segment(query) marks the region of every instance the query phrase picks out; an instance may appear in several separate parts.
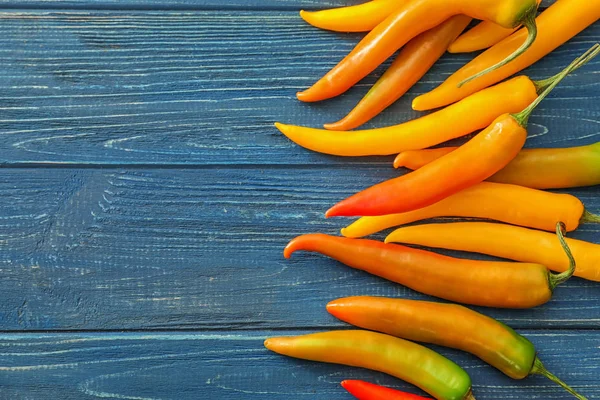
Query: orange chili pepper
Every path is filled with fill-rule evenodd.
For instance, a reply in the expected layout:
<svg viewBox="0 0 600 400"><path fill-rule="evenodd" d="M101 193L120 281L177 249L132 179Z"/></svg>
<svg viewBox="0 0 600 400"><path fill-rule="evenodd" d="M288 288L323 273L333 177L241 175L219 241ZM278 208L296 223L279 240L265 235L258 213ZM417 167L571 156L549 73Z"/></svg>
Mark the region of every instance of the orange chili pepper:
<svg viewBox="0 0 600 400"><path fill-rule="evenodd" d="M526 76L520 76L474 94L455 104L431 114L392 127L346 132L340 132L275 123L275 125L284 135L297 144L313 151L340 156L362 156L395 154L405 150L426 148L470 133L486 127L501 114L520 111L536 99L538 86Z"/></svg>
<svg viewBox="0 0 600 400"><path fill-rule="evenodd" d="M299 15L309 24L322 29L341 32L366 32L373 29L386 18L406 0L373 0L357 5L337 8L313 12L301 10Z"/></svg>
<svg viewBox="0 0 600 400"><path fill-rule="evenodd" d="M491 182L504 183L539 189L556 189L600 185L600 142L589 145L569 148L554 148L524 149L503 169L487 180ZM394 162L395 168L404 167L415 170L456 149L456 147L446 147L446 148L406 151L399 154Z"/></svg>
<svg viewBox="0 0 600 400"><path fill-rule="evenodd" d="M352 268L358 269L400 284L422 293L460 303L499 308L525 308L536 307L549 301L556 286L570 278L575 268L574 262L568 271L558 275L549 272L545 266L540 264L470 260L454 258L427 251L396 245L385 244L378 241L363 239L353 239L317 234L301 235L293 240L284 249L284 257L289 258L296 250L315 251L330 257ZM556 230L560 243L564 243L559 225ZM566 244L564 251L570 254Z"/></svg>
<svg viewBox="0 0 600 400"><path fill-rule="evenodd" d="M564 257L562 249L555 241L555 237L551 233L510 225L481 222L456 222L458 223L431 224L403 227L394 231L386 238L386 242L397 242L439 248L466 251L490 255L523 262L540 263L555 271L565 271L569 266L568 260ZM573 239L567 239L567 243L573 253L577 265L576 276L593 281L600 281L600 245Z"/></svg>
<svg viewBox="0 0 600 400"><path fill-rule="evenodd" d="M395 60L388 69L352 111L340 121L323 126L329 130L351 130L369 121L405 94L431 67L445 52L449 45L466 27L470 22L472 18L462 15L458 15L449 19L440 25L419 35L404 46Z"/></svg>
<svg viewBox="0 0 600 400"><path fill-rule="evenodd" d="M509 36L521 27L508 29L489 21L482 21L476 26L460 36L449 46L448 51L451 53L458 53L471 52L488 48L494 45ZM537 0L538 6L542 0Z"/></svg>
<svg viewBox="0 0 600 400"><path fill-rule="evenodd" d="M588 212L581 201L574 196L567 194L559 194L513 185L486 182L482 182L446 198L430 206L409 212L373 217L363 217L340 231L344 236L354 238L366 236L388 228L426 219L440 217L458 217L488 219L516 225L549 231L554 231L556 223L560 221L565 222L567 232L577 229L580 223L591 222L600 222L600 217Z"/></svg>
<svg viewBox="0 0 600 400"><path fill-rule="evenodd" d="M444 0L412 0L403 4L387 18L373 29L341 62L310 88L297 94L299 100L307 102L318 101L334 97L346 91L376 68L414 37L440 24L454 15L463 14L479 19L490 20L507 28L512 28L522 24L528 28L529 34L515 51L489 70L498 68L523 53L532 44L536 37L535 14L537 7L536 0L455 0L451 2Z"/></svg>
<svg viewBox="0 0 600 400"><path fill-rule="evenodd" d="M414 99L412 106L414 110L428 110L447 105L455 102L467 96L502 80L531 65L570 39L600 18L600 1L586 0L558 0L537 18L539 34L533 45L523 54L515 60L491 73L485 75L458 88L459 83L479 72L487 69L513 52L525 39L527 32L524 28L489 49L461 68L435 89Z"/></svg>
<svg viewBox="0 0 600 400"><path fill-rule="evenodd" d="M475 355L513 379L523 379L532 374L540 374L558 384L578 399L586 399L547 370L537 356L534 344L507 326L493 319L458 305L420 301L362 296L338 299L327 304L327 310L336 317L355 326L384 333L405 339L434 344L462 350Z"/></svg>
<svg viewBox="0 0 600 400"><path fill-rule="evenodd" d="M404 151L398 154L394 160L393 164L394 168L404 167L411 170L416 170L428 164L437 159L450 153L459 147L442 147L440 148L430 149L410 150ZM522 154L528 150L524 149L518 154ZM509 168L508 164L505 168Z"/></svg>
<svg viewBox="0 0 600 400"><path fill-rule="evenodd" d="M280 337L267 339L264 344L267 349L283 355L307 360L325 362L365 368L386 373L413 384L419 387L439 400L474 400L471 390L471 379L465 371L453 362L433 351L415 343L384 334L358 330L345 330L318 333L293 337Z"/></svg>
<svg viewBox="0 0 600 400"><path fill-rule="evenodd" d="M381 386L359 380L345 380L340 383L347 391L359 400L427 400L426 398L408 393L402 392Z"/></svg>
<svg viewBox="0 0 600 400"><path fill-rule="evenodd" d="M488 127L456 150L436 160L420 169L394 179L389 180L366 189L336 204L326 212L326 217L339 216L376 216L410 211L431 205L451 195L485 180L497 172L514 159L523 146L527 136L526 125L531 113L547 94L567 75L596 56L600 50L600 45L596 44L559 74L538 98L524 110L517 114L505 114L499 117Z"/></svg>

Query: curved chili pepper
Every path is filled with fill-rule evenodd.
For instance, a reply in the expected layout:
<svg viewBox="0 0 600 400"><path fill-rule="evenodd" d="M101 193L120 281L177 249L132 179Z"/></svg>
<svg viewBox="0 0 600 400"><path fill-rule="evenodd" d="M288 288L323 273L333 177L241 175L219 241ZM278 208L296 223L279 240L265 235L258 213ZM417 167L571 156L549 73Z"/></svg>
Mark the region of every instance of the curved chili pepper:
<svg viewBox="0 0 600 400"><path fill-rule="evenodd" d="M384 20L406 0L372 0L362 4L313 12L301 10L300 13L301 18L309 24L322 29L341 32L367 32L373 29Z"/></svg>
<svg viewBox="0 0 600 400"><path fill-rule="evenodd" d="M395 154L405 150L426 148L470 133L486 127L500 115L509 112L518 112L536 99L536 83L525 76L520 76L474 94L455 104L431 114L392 127L346 132L341 132L288 125L278 123L274 124L283 134L298 145L317 152L341 156L362 156Z"/></svg>
<svg viewBox="0 0 600 400"><path fill-rule="evenodd" d="M556 148L524 149L503 169L488 179L489 182L507 183L539 189L556 189L600 185L600 142L589 145L569 148ZM394 162L395 167L406 167L413 170L417 169L456 149L455 146L437 149L407 151L400 153Z"/></svg>
<svg viewBox="0 0 600 400"><path fill-rule="evenodd" d="M359 380L345 380L340 383L347 391L359 400L427 400L426 398L408 393L403 392Z"/></svg>
<svg viewBox="0 0 600 400"><path fill-rule="evenodd" d="M470 22L472 18L462 15L458 15L449 19L437 27L423 33L413 39L405 46L401 50L397 57L387 70L352 111L340 121L323 126L329 130L351 130L367 122L392 104L406 93L431 67L445 52L449 45L466 27Z"/></svg>
<svg viewBox="0 0 600 400"><path fill-rule="evenodd" d="M560 221L565 222L567 232L574 231L581 223L590 222L600 222L600 216L589 213L579 199L569 194L559 194L513 185L486 182L482 182L446 198L430 206L409 212L373 217L362 217L341 231L344 236L354 238L366 236L393 227L431 218L444 217L455 217L476 218L494 220L516 225L549 231L554 231L556 223Z"/></svg>
<svg viewBox="0 0 600 400"><path fill-rule="evenodd" d="M486 180L507 165L517 155L524 145L527 135L526 127L529 116L535 108L553 89L558 83L572 71L595 57L600 51L600 45L596 44L559 74L534 102L518 114L505 114L499 117L488 127L456 150L417 170L397 178L389 180L366 189L336 204L326 212L326 217L339 216L374 216L405 212L428 206L464 189Z"/></svg>
<svg viewBox="0 0 600 400"><path fill-rule="evenodd" d="M439 400L474 400L471 390L471 381L467 373L453 362L435 352L415 343L379 333L357 330L346 330L311 334L293 337L280 337L267 339L264 344L266 348L280 354L302 359L360 367L386 373L415 385Z"/></svg>
<svg viewBox="0 0 600 400"><path fill-rule="evenodd" d="M508 29L522 24L529 30L529 36L520 43L520 47L489 69L490 71L503 65L522 54L534 42L536 35L535 15L537 8L536 0L507 0L491 1L455 0L451 2L444 0L413 0L401 5L387 18L373 29L341 62L310 88L297 94L299 100L307 102L318 101L334 97L346 91L376 68L414 37L440 24L454 15L465 14L477 19L490 20Z"/></svg>
<svg viewBox="0 0 600 400"><path fill-rule="evenodd" d="M457 38L448 48L448 52L453 53L458 53L471 52L488 48L494 45L509 36L520 28L520 27L508 29L500 26L490 21L483 21ZM538 6L542 0L537 0Z"/></svg>
<svg viewBox="0 0 600 400"><path fill-rule="evenodd" d="M558 384L578 399L586 399L548 371L537 356L535 347L530 341L507 326L491 318L458 305L422 301L363 296L344 298L330 302L326 310L339 319L361 328L377 331L409 340L434 344L457 349L473 354L501 371L513 379L523 379L532 374L540 374Z"/></svg>
<svg viewBox="0 0 600 400"><path fill-rule="evenodd" d="M558 0L537 18L539 32L538 37L532 46L516 60L488 74L458 88L459 83L503 59L521 44L528 33L522 29L492 47L461 68L435 89L414 99L412 106L414 110L424 111L444 106L455 102L467 96L502 80L531 65L570 39L600 18L600 2L587 0Z"/></svg>
<svg viewBox="0 0 600 400"><path fill-rule="evenodd" d="M321 234L301 235L293 240L284 249L284 257L289 258L296 250L315 251L341 262L346 265L403 285L419 292L460 303L502 308L529 308L538 306L549 301L556 286L570 278L574 271L574 263L567 272L558 275L550 273L546 267L540 264L457 259L427 251L365 239L352 239ZM554 238L553 243L560 244Z"/></svg>
<svg viewBox="0 0 600 400"><path fill-rule="evenodd" d="M510 225L482 222L458 222L454 223L429 224L398 228L385 239L386 243L397 242L439 248L465 251L490 255L523 262L540 263L555 271L564 271L568 269L569 263L562 250L551 233ZM600 281L600 245L574 239L567 239L567 243L574 255L577 265L576 276L593 281Z"/></svg>

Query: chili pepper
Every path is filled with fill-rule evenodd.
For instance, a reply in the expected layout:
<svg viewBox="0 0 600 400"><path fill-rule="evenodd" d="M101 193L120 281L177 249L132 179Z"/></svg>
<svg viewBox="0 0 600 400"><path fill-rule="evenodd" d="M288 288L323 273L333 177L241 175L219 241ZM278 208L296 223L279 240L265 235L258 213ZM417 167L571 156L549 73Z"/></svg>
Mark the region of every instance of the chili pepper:
<svg viewBox="0 0 600 400"><path fill-rule="evenodd" d="M341 32L366 32L371 30L384 20L396 9L401 5L404 0L372 0L362 4L313 12L301 10L299 15L309 24L322 29Z"/></svg>
<svg viewBox="0 0 600 400"><path fill-rule="evenodd" d="M511 225L483 222L458 222L454 223L429 224L398 228L386 238L386 243L397 242L439 248L475 252L523 262L540 263L555 271L565 271L570 265L551 233ZM576 276L593 281L600 281L600 245L573 239L567 239L567 243L574 255L577 265Z"/></svg>
<svg viewBox="0 0 600 400"><path fill-rule="evenodd" d="M412 170L416 170L433 161L457 149L459 147L442 147L440 148L430 149L410 150L404 151L398 154L393 162L394 168L404 167ZM519 154L517 157L528 150L524 149ZM510 163L508 164L505 168L509 167Z"/></svg>
<svg viewBox="0 0 600 400"><path fill-rule="evenodd" d="M439 400L472 400L471 381L467 373L453 362L433 351L415 343L379 333L357 330L344 330L310 334L301 336L270 338L265 341L265 348L280 354L302 359L361 367L389 374L415 385Z"/></svg>
<svg viewBox="0 0 600 400"><path fill-rule="evenodd" d="M536 0L509 0L491 1L457 0L450 2L443 0L414 0L404 3L371 31L341 62L310 88L297 94L299 100L307 102L318 101L334 97L346 91L376 68L414 37L440 24L454 15L465 14L474 18L492 21L507 28L512 28L522 24L527 27L529 34L518 49L490 69L498 68L523 53L534 42L536 35L535 15L537 8Z"/></svg>
<svg viewBox="0 0 600 400"><path fill-rule="evenodd" d="M352 268L358 269L400 284L422 293L461 303L500 308L528 308L538 306L549 301L556 286L570 278L574 271L574 263L567 272L558 275L550 273L545 266L538 264L457 259L427 251L365 239L353 239L317 234L298 236L285 247L284 256L288 259L296 250L315 251L335 259ZM563 233L557 232L559 239Z"/></svg>
<svg viewBox="0 0 600 400"><path fill-rule="evenodd" d="M567 194L559 194L513 185L486 182L482 182L446 198L430 206L409 212L375 217L362 217L341 231L344 236L355 238L365 236L393 227L431 218L444 217L457 217L476 218L494 220L516 225L549 231L554 231L556 222L563 221L568 232L575 230L581 223L590 222L600 223L600 216L592 214L586 210L582 202L574 196Z"/></svg>
<svg viewBox="0 0 600 400"><path fill-rule="evenodd" d="M522 43L528 33L522 29L492 47L461 68L435 89L414 99L412 106L414 110L428 110L453 103L467 96L502 80L531 65L570 39L600 18L600 2L587 0L558 0L536 18L539 31L538 37L532 46L516 60L488 74L458 88L457 85L466 78L486 69L503 59Z"/></svg>
<svg viewBox="0 0 600 400"><path fill-rule="evenodd" d="M345 380L340 383L347 391L359 400L428 400L423 397L395 390L359 380Z"/></svg>
<svg viewBox="0 0 600 400"><path fill-rule="evenodd" d="M473 354L513 379L523 379L532 374L540 374L558 384L579 399L586 399L547 370L537 356L535 346L526 338L520 335L509 327L493 319L464 307L457 305L431 302L363 296L344 298L330 302L326 310L336 317L355 326L388 334L409 340L434 344L457 349Z"/></svg>
<svg viewBox="0 0 600 400"><path fill-rule="evenodd" d="M464 189L486 180L505 166L515 157L524 145L527 135L526 127L529 116L535 108L565 76L597 55L600 50L600 45L596 44L559 74L537 99L519 114L505 114L499 117L488 127L458 149L436 160L420 169L394 179L389 180L366 189L336 204L326 212L326 217L337 216L374 216L405 212L428 206Z"/></svg>
<svg viewBox="0 0 600 400"><path fill-rule="evenodd" d="M324 127L329 130L351 130L369 121L405 94L433 65L444 53L450 44L466 27L470 22L472 18L462 15L457 15L447 20L437 27L423 33L413 39L402 49L397 57L387 70L352 111L340 121L330 124L325 124Z"/></svg>
<svg viewBox="0 0 600 400"><path fill-rule="evenodd" d="M305 148L322 153L343 156L391 155L405 150L426 148L470 133L486 127L500 115L507 112L519 112L536 98L536 84L523 75L508 81L479 92L455 104L431 114L392 127L346 132L338 132L276 123L275 126L292 141Z"/></svg>
<svg viewBox="0 0 600 400"><path fill-rule="evenodd" d="M500 171L488 179L487 181L514 184L539 189L556 189L600 185L600 142L589 145L569 148L525 149L520 152L515 159ZM399 154L394 163L395 168L403 166L413 170L421 167L457 148L449 147L439 149L408 151Z"/></svg>
<svg viewBox="0 0 600 400"><path fill-rule="evenodd" d="M458 53L471 52L488 48L494 45L509 36L520 28L520 27L509 29L500 26L490 21L482 21L476 26L460 36L449 46L448 51L451 53ZM537 0L538 6L542 0Z"/></svg>

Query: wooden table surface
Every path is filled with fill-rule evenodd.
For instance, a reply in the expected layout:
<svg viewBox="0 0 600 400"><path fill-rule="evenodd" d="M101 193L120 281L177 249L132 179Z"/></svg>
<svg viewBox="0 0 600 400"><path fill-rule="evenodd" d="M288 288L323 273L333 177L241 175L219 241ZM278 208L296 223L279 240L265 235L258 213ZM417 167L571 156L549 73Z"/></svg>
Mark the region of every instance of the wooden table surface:
<svg viewBox="0 0 600 400"><path fill-rule="evenodd" d="M288 261L281 256L284 245L296 235L313 232L336 233L348 220L323 218L329 205L365 187L397 175L389 157L343 159L311 153L291 143L271 126L276 121L314 126L342 117L383 71L379 70L343 97L320 104L300 104L293 95L320 77L352 48L361 35L324 32L305 25L296 11L359 2L345 0L0 0L0 161L3 167L0 183L0 400L77 400L84 399L173 400L208 399L351 400L339 386L341 379L360 378L419 393L416 388L387 376L363 370L288 359L266 351L261 344L266 336L313 332L347 327L324 312L325 303L347 295L373 295L420 299L431 298L316 255L300 254ZM589 398L600 398L600 285L575 278L557 290L554 299L542 307L523 311L478 309L511 325L534 342L548 368ZM598 59L569 77L533 114L527 147L556 147L589 144L600 140L600 63ZM570 399L565 392L540 376L514 382L469 354L435 348L464 367L472 377L477 399ZM387 126L418 116L408 106L415 95L431 89L473 56L445 56L411 92L369 125ZM596 24L525 72L535 79L553 75L600 38L600 24ZM599 188L585 188L568 191L580 197L591 211L600 212ZM600 228L586 224L570 236L600 243Z"/></svg>

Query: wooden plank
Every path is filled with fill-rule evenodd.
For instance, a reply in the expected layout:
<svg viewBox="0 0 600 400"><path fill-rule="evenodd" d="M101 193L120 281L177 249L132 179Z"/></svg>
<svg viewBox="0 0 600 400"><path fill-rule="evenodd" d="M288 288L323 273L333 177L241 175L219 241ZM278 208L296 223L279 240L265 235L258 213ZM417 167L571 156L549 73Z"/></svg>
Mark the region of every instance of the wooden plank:
<svg viewBox="0 0 600 400"><path fill-rule="evenodd" d="M390 159L342 159L315 154L297 147L282 136L271 124L275 121L315 126L343 116L375 80L380 70L346 95L322 104L302 104L294 98L295 91L307 87L345 55L360 37L319 31L304 24L295 12L108 12L6 12L0 13L0 56L4 62L0 74L0 161L5 164L47 163L170 165L274 164L325 165L389 163ZM569 146L598 141L599 95L597 77L600 61L594 61L565 81L533 115L528 146ZM369 126L387 126L417 117L409 105L414 96L432 88L470 57L448 55L402 100ZM543 78L554 74L589 47L600 36L600 24L596 24L528 71L533 78Z"/></svg>
<svg viewBox="0 0 600 400"><path fill-rule="evenodd" d="M342 379L364 379L419 394L419 389L383 374L355 368L290 359L269 352L262 347L263 338L274 335L294 335L308 332L268 331L229 333L154 333L39 335L0 335L0 377L3 398L38 400L52 398L64 400L81 400L107 398L136 400L241 399L303 400L307 399L348 400L352 398L338 385ZM587 331L557 331L537 332L523 331L524 335L534 342L546 367L589 398L600 396L600 383L592 372L600 361L600 333ZM560 388L543 377L536 376L515 382L472 356L452 350L435 348L462 366L472 377L476 399L533 398L559 400L572 398Z"/></svg>
<svg viewBox="0 0 600 400"><path fill-rule="evenodd" d="M207 168L195 170L167 169L154 170L38 169L5 169L0 179L0 293L0 329L6 331L18 330L223 329L251 329L337 327L342 325L324 311L325 303L336 298L354 295L369 295L424 299L428 297L316 255L299 253L290 260L283 259L282 251L286 243L297 235L315 232L335 234L348 220L322 218L328 206L358 190L395 174L394 170L377 168L323 170L278 168L248 169ZM600 285L579 279L574 279L557 289L554 301L533 310L484 310L489 314L517 327L598 328L600 320ZM573 190L593 212L600 210L599 188ZM586 224L573 237L600 243L600 227Z"/></svg>
<svg viewBox="0 0 600 400"><path fill-rule="evenodd" d="M56 8L60 9L79 8L88 9L92 8L103 9L158 9L175 10L179 9L192 10L215 9L221 10L226 9L275 9L298 10L302 8L309 9L318 9L348 5L361 4L365 0L225 0L106 0L0 0L0 7L9 8L34 8L51 9ZM543 0L541 7L545 7L551 4L556 0Z"/></svg>

